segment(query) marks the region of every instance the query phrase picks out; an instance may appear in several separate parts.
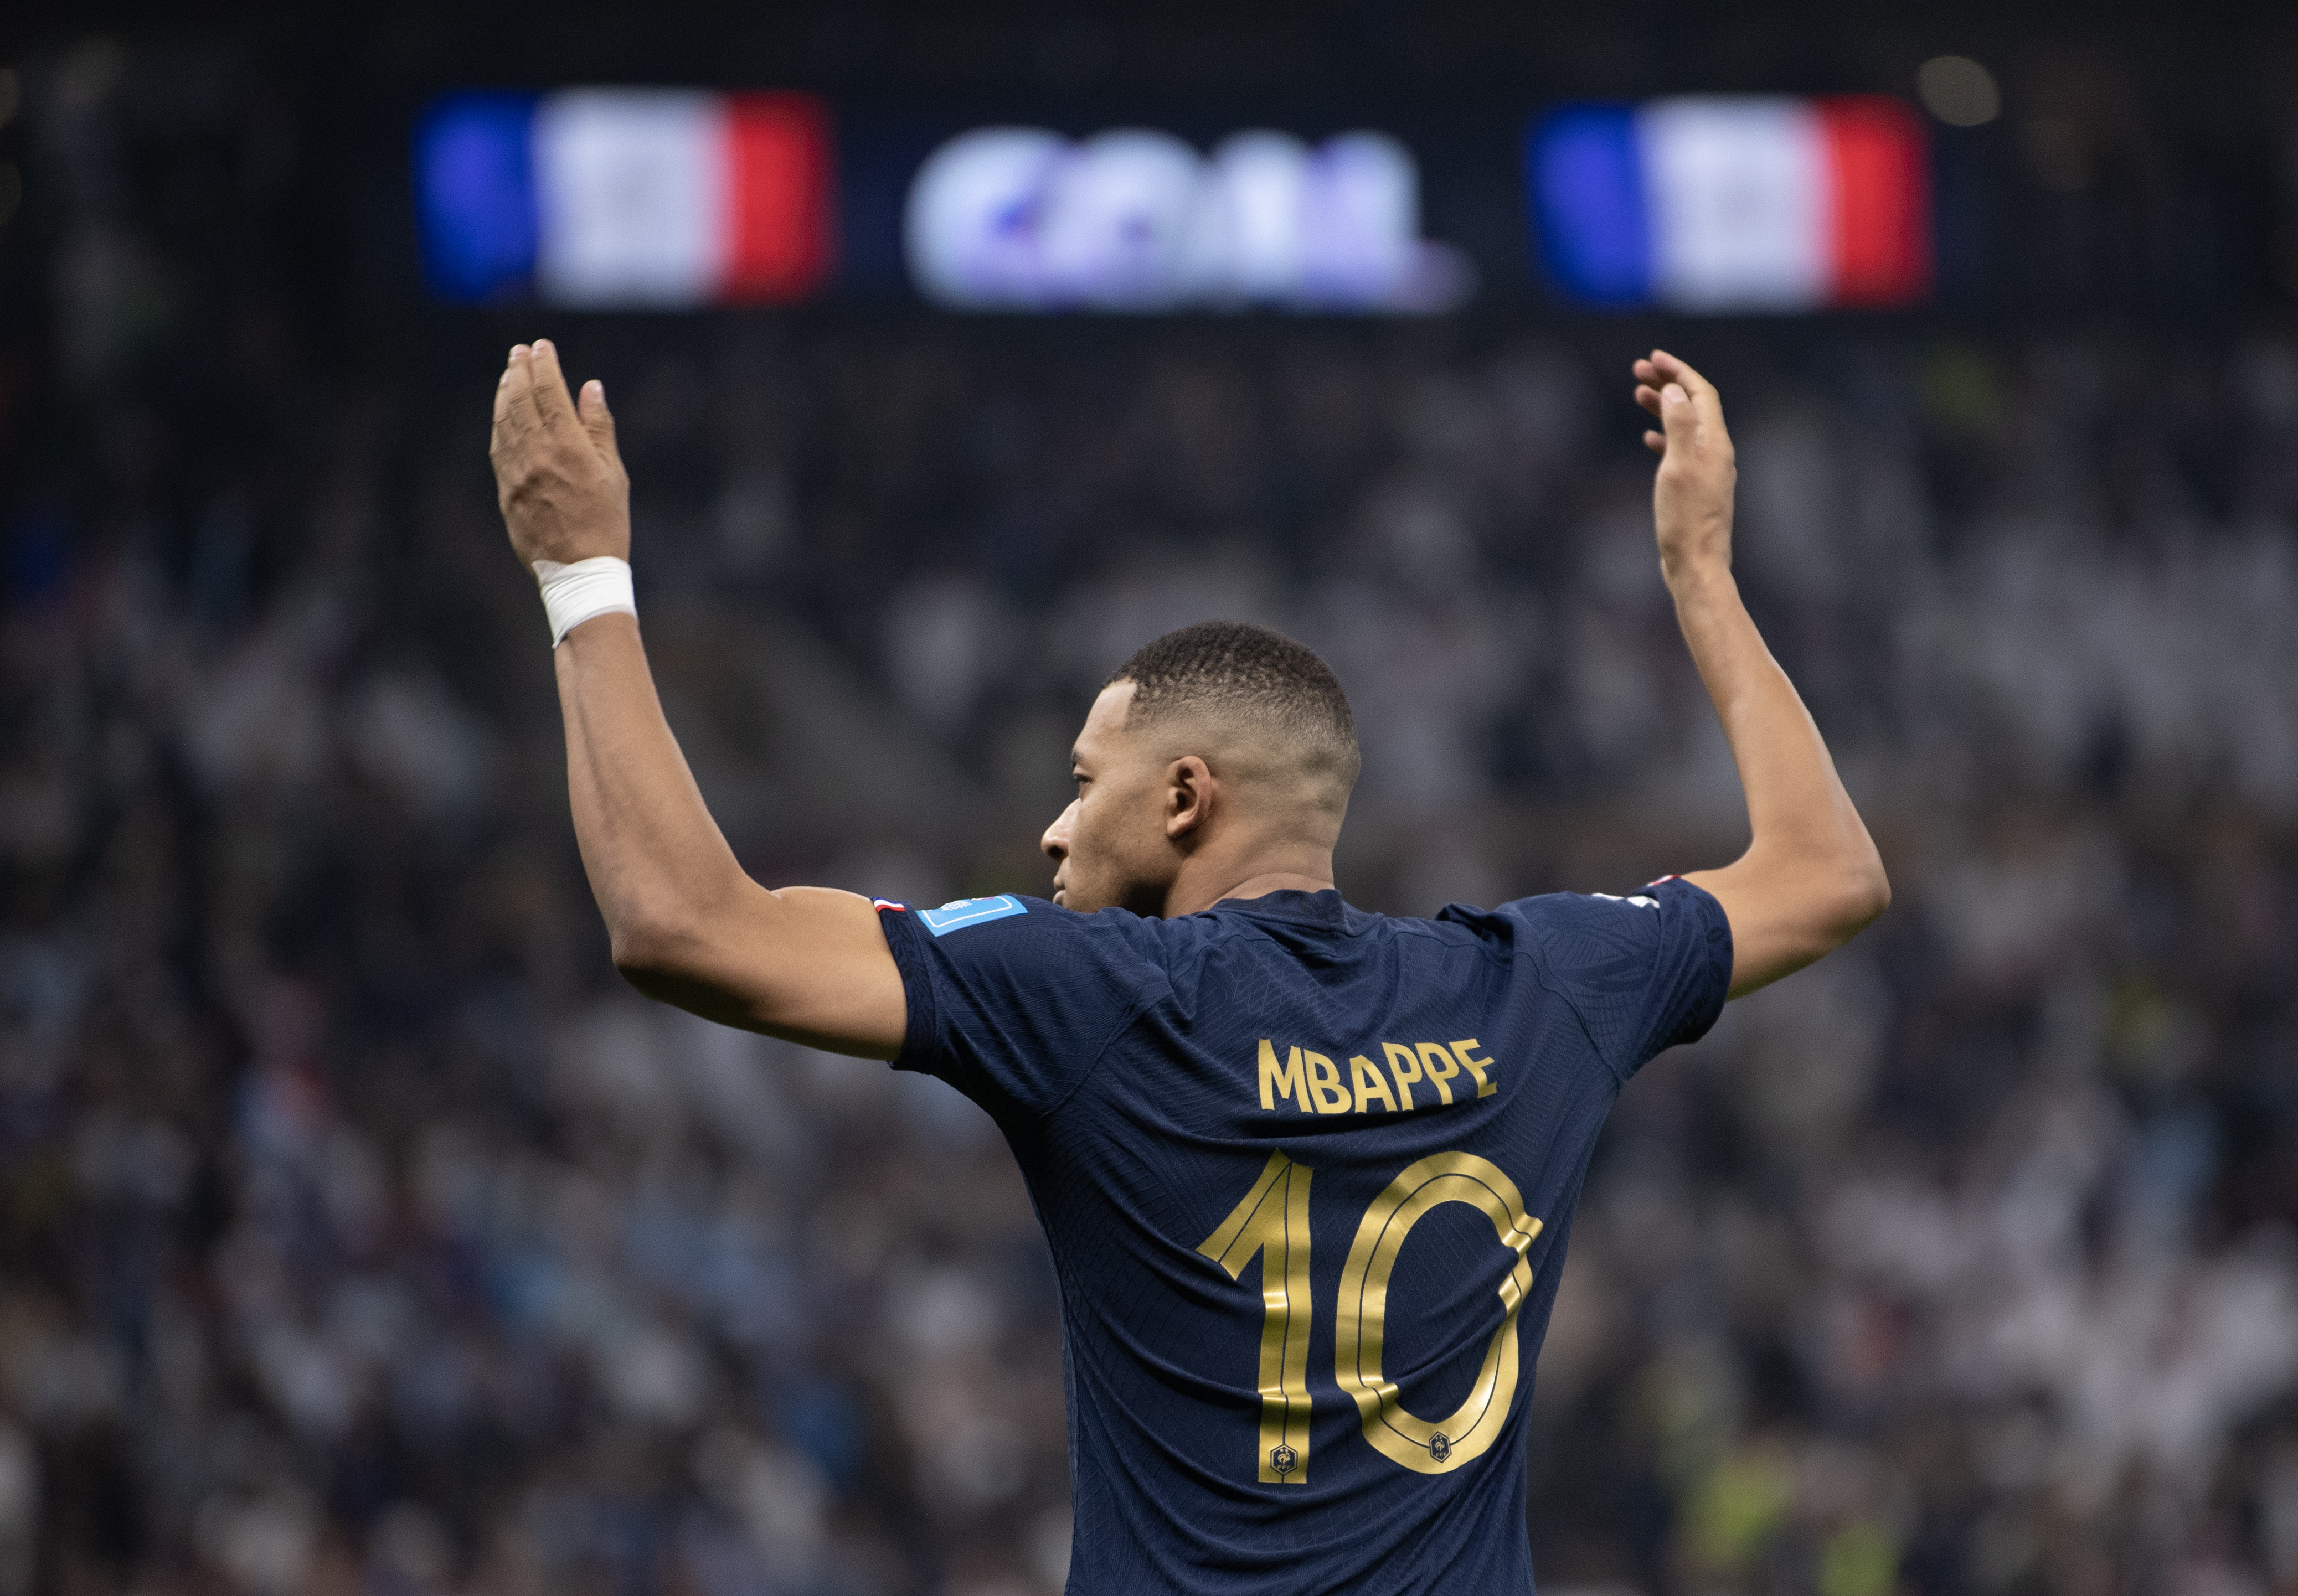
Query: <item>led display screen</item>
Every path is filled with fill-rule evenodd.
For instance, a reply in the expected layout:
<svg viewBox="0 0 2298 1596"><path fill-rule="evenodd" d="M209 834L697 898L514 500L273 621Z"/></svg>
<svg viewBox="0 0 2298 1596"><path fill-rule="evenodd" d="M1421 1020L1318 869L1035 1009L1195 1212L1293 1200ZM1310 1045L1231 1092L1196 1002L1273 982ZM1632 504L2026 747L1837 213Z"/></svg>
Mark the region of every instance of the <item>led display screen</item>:
<svg viewBox="0 0 2298 1596"><path fill-rule="evenodd" d="M1908 106L1889 97L1706 97L1564 106L1535 122L1526 137L1525 177L1539 252L1550 283L1566 298L1584 304L1625 308L1649 306L1694 313L1806 311L1828 308L1908 306L1928 299L1933 277L1929 159L1924 124Z"/></svg>
<svg viewBox="0 0 2298 1596"><path fill-rule="evenodd" d="M928 300L960 309L1150 311L1263 305L1324 311L1425 312L1449 309L1467 295L1470 274L1459 252L1419 237L1418 169L1402 144L1379 132L1347 133L1314 146L1282 132L1240 132L1206 156L1170 133L1120 128L1077 142L1042 129L992 127L959 135L930 156L910 185L905 217L905 251L914 285Z"/></svg>
<svg viewBox="0 0 2298 1596"><path fill-rule="evenodd" d="M1465 252L1422 235L1422 168L1404 142L1383 131L1352 131L1316 141L1260 128L1203 148L1153 128L1122 128L1080 138L1026 126L984 126L953 136L896 120L861 126L842 195L826 105L806 94L575 87L547 94L465 93L435 102L417 126L414 152L424 272L434 296L457 304L532 300L569 309L677 309L806 300L828 288L841 251L851 251L849 292L915 292L930 303L965 312L1281 310L1365 314L1430 314L1465 303L1478 278ZM1715 314L1912 306L1930 299L1934 276L1928 124L1890 97L1683 96L1634 103L1572 103L1542 115L1523 133L1523 182L1542 278L1560 299L1583 307Z"/></svg>
<svg viewBox="0 0 2298 1596"><path fill-rule="evenodd" d="M436 103L416 129L416 182L426 275L436 296L462 303L532 296L550 304L579 309L663 309L803 300L825 282L835 255L835 201L828 117L819 100L790 93L721 95L696 91L572 89L541 96L473 93Z"/></svg>

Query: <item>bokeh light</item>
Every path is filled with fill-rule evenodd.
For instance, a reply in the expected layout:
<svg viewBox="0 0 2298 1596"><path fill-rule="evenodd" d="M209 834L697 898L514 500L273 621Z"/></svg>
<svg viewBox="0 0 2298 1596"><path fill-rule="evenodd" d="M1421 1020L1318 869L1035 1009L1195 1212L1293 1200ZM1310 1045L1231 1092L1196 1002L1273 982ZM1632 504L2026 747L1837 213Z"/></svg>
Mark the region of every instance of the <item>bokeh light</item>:
<svg viewBox="0 0 2298 1596"><path fill-rule="evenodd" d="M1995 120L2003 108L2000 89L1993 74L1981 63L1966 56L1950 54L1935 57L1922 64L1917 76L1919 94L1926 108L1943 123L1960 128L1978 127Z"/></svg>

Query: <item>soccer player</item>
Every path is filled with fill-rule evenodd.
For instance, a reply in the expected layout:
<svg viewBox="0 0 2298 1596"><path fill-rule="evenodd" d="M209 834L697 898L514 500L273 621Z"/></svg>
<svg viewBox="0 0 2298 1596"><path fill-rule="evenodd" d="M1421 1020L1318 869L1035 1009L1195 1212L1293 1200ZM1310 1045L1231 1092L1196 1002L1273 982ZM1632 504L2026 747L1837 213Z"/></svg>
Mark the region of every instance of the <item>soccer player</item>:
<svg viewBox="0 0 2298 1596"><path fill-rule="evenodd" d="M711 819L659 709L629 597L627 485L600 385L570 395L550 343L514 348L497 394L492 454L512 547L541 580L553 624L574 825L618 967L641 991L719 1021L941 1076L985 1107L1010 1141L1048 1238L1061 1287L1076 1523L1071 1591L1530 1592L1523 1413L1590 1150L1616 1094L1650 1057L1707 1031L1724 1004L1836 949L1884 909L1889 885L1816 728L1740 605L1730 569L1735 460L1715 389L1665 351L1634 363L1636 400L1653 415L1658 564L1740 772L1753 839L1739 860L1614 897L1553 894L1417 920L1360 913L1335 892L1331 857L1360 762L1348 705L1332 673L1302 646L1254 626L1207 622L1150 642L1100 690L1073 748L1076 796L1045 834L1054 898L1002 896L926 909L807 887L767 891L746 877Z"/></svg>

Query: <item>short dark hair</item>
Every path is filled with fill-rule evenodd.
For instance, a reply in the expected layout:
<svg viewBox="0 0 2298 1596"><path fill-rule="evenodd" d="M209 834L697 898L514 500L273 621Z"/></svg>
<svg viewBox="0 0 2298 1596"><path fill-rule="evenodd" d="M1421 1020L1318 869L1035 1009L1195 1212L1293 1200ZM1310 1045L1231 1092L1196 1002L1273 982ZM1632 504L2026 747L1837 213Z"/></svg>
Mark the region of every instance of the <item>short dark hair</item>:
<svg viewBox="0 0 2298 1596"><path fill-rule="evenodd" d="M1171 631L1143 646L1110 677L1104 686L1130 681L1136 688L1128 713L1128 726L1148 724L1192 711L1236 715L1302 743L1328 761L1343 786L1352 785L1360 764L1352 714L1338 679L1314 651L1277 631L1246 622L1212 620Z"/></svg>

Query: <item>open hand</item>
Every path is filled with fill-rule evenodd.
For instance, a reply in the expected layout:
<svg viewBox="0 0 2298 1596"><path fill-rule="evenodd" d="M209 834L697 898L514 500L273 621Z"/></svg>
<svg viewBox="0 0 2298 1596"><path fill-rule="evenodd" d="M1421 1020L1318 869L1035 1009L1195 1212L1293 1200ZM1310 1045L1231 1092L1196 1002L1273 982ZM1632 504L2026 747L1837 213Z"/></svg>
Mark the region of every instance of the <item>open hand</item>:
<svg viewBox="0 0 2298 1596"><path fill-rule="evenodd" d="M1662 457L1654 488L1655 518L1663 575L1672 584L1681 576L1715 566L1729 569L1736 470L1735 455L1715 387L1690 366L1665 351L1657 350L1633 365L1636 402L1661 423L1664 431L1646 431L1645 445Z"/></svg>
<svg viewBox="0 0 2298 1596"><path fill-rule="evenodd" d="M630 541L629 482L616 444L614 423L598 380L584 383L578 407L571 397L552 343L542 340L513 348L496 393L490 451L501 510L514 550L524 564L544 559L567 564L602 555L628 559Z"/></svg>

